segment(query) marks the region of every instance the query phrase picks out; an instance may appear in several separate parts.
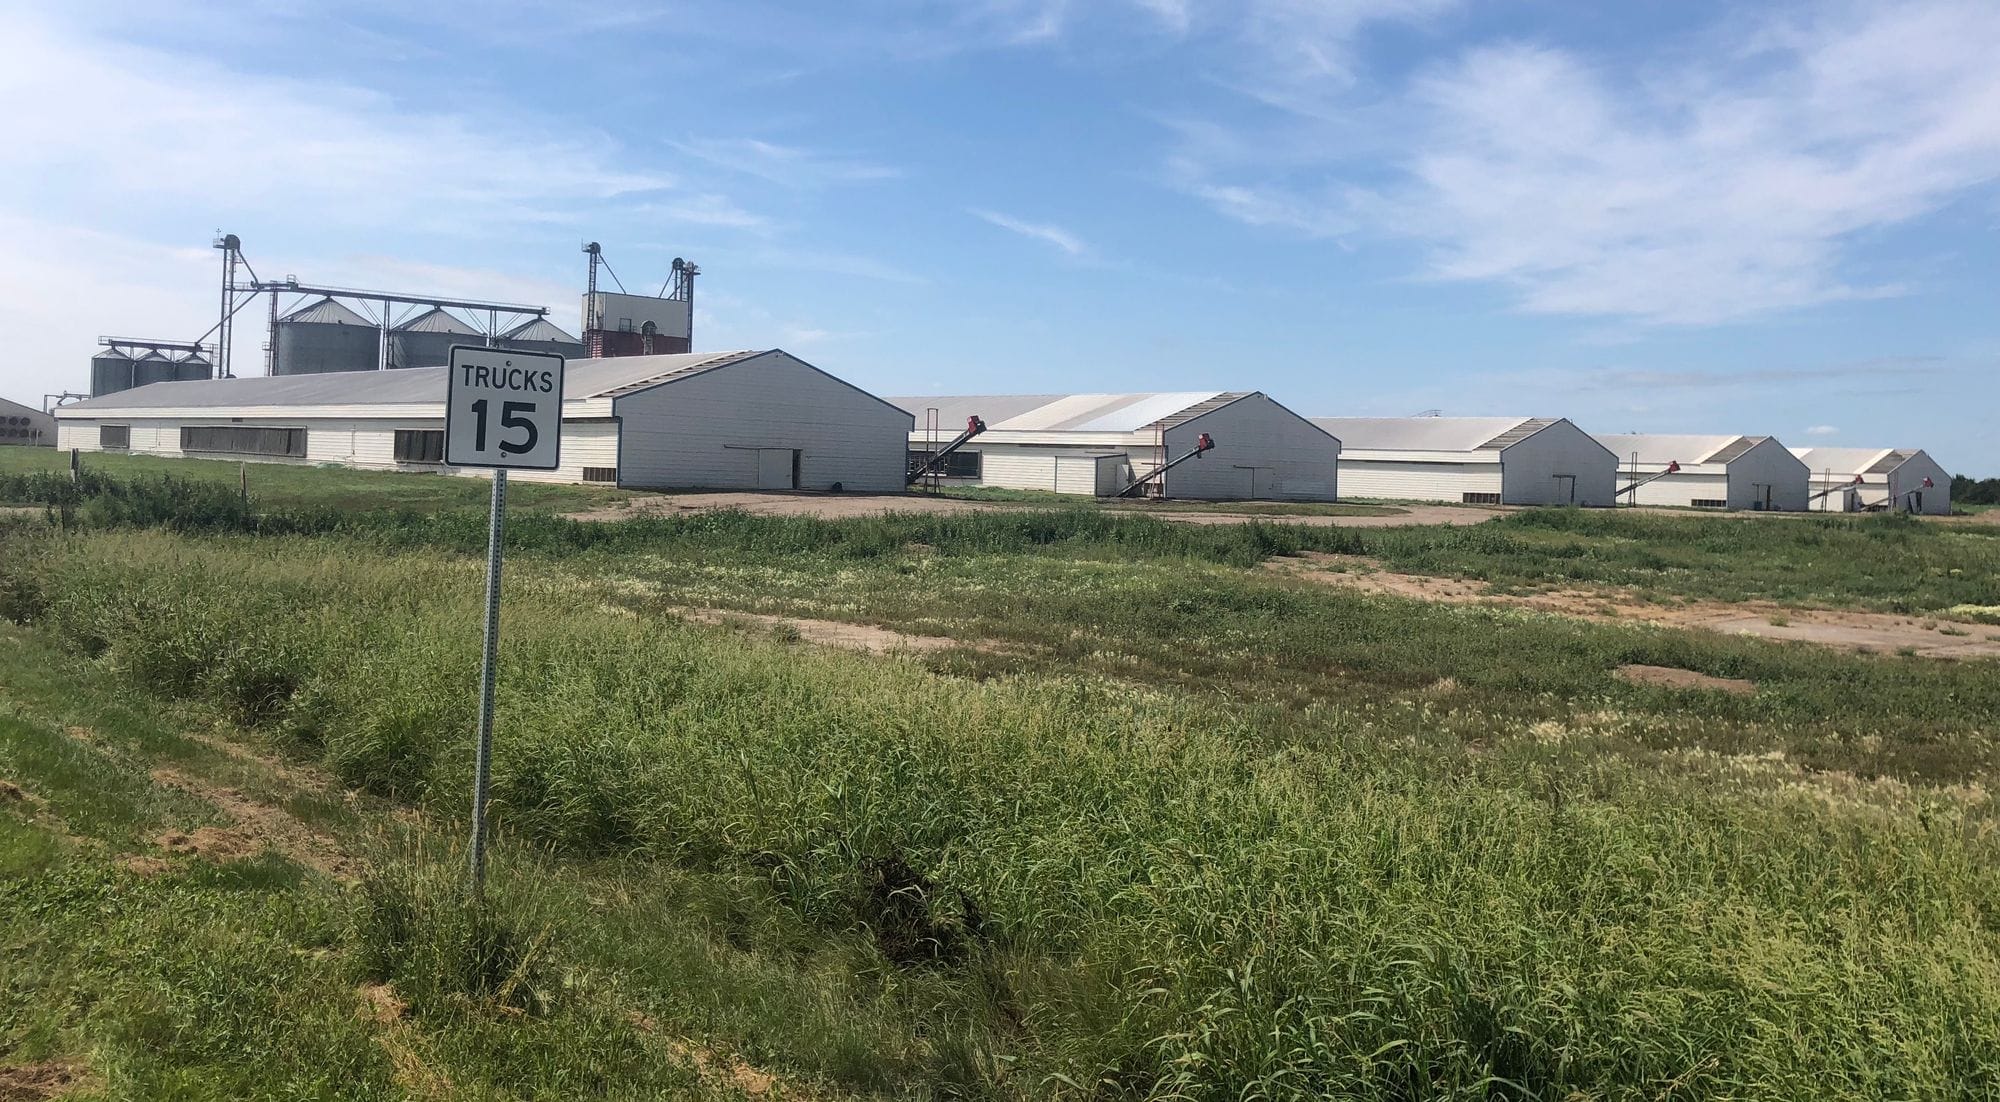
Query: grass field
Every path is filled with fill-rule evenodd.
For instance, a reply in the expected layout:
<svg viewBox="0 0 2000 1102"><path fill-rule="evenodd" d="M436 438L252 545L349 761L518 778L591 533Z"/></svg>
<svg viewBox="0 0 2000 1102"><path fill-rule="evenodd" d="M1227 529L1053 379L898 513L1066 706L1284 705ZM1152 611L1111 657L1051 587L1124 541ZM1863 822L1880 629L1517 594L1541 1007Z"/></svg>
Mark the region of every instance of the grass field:
<svg viewBox="0 0 2000 1102"><path fill-rule="evenodd" d="M0 1056L111 1097L393 1097L1384 1098L1957 1098L2000 1094L2000 819L1994 804L1994 668L1331 591L1258 568L1271 555L1325 548L1521 586L1600 580L1685 592L1772 591L1815 602L1924 605L1993 597L1993 536L1882 518L1780 522L1544 512L1465 529L1191 526L1085 510L831 521L724 514L589 525L524 512L513 525L496 759L496 883L484 920L473 922L459 892L480 609L482 515L230 511L234 497L104 481L63 531L33 516L0 523L0 780ZM869 622L956 643L921 655L874 657L684 619L690 607ZM1615 674L1635 662L1754 681L1750 696L1629 684ZM233 833L242 853L178 853L165 839ZM1810 587L1790 578L1802 562L1826 564Z"/></svg>
<svg viewBox="0 0 2000 1102"><path fill-rule="evenodd" d="M1200 512L1245 515L1296 516L1399 516L1407 511L1391 505L1299 502L1214 502L1168 499L1162 500L1084 499L1074 495L1038 490L948 485L937 490L938 495L965 500L1033 504L1054 508L1074 508L1080 505L1142 512Z"/></svg>
<svg viewBox="0 0 2000 1102"><path fill-rule="evenodd" d="M490 483L480 478L357 470L344 467L169 458L155 456L94 452L81 456L85 468L119 477L168 476L239 488L246 477L251 495L265 509L326 509L342 511L426 511L485 507L490 495ZM635 495L606 487L514 481L509 484L510 506L525 511L559 513L597 508ZM0 448L0 478L32 472L68 470L68 453L55 448Z"/></svg>

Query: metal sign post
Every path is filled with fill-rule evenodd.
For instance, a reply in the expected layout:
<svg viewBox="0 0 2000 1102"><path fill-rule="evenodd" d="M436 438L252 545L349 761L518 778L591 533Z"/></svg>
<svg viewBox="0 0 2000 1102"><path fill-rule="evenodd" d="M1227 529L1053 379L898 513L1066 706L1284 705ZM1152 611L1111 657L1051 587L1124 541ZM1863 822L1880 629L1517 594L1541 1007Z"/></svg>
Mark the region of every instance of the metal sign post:
<svg viewBox="0 0 2000 1102"><path fill-rule="evenodd" d="M485 867L486 831L499 631L502 555L507 479L509 469L553 470L559 466L565 360L558 355L459 345L449 351L444 460L451 466L492 468L484 633L470 847L470 883L475 901L482 892Z"/></svg>

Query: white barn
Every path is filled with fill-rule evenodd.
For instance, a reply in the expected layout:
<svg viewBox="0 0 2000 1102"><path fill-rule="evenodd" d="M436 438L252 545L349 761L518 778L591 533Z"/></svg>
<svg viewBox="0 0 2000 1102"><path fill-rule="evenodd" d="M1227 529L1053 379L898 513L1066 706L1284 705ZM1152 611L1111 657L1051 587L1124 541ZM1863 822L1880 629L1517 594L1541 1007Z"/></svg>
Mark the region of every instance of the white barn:
<svg viewBox="0 0 2000 1102"><path fill-rule="evenodd" d="M1822 447L1792 450L1810 471L1810 507L1815 510L1846 511L1886 509L1890 511L1947 516L1951 511L1949 474L1922 449Z"/></svg>
<svg viewBox="0 0 2000 1102"><path fill-rule="evenodd" d="M901 491L911 417L902 410L780 350L642 356L570 361L565 376L561 465L554 471L513 471L516 479L613 484L637 488ZM163 455L476 474L442 466L446 367L156 383L65 406L58 413L60 447Z"/></svg>
<svg viewBox="0 0 2000 1102"><path fill-rule="evenodd" d="M53 446L57 440L56 423L50 415L33 407L0 398L0 446Z"/></svg>
<svg viewBox="0 0 2000 1102"><path fill-rule="evenodd" d="M1200 434L1208 433L1216 446L1203 456L1179 464L1147 486L1148 494L1186 499L1333 501L1337 494L1341 441L1260 392L1191 392L1053 395L921 396L889 398L915 419L908 443L913 465L961 433L969 417L981 417L988 429L949 458L944 480L949 484L1044 490L1068 494L1110 496L1164 463L1192 451Z"/></svg>
<svg viewBox="0 0 2000 1102"><path fill-rule="evenodd" d="M1613 504L1616 459L1607 449L1566 419L1510 417L1405 417L1401 418L1311 418L1312 422L1341 440L1342 493L1347 497L1485 504L1607 506Z"/></svg>
<svg viewBox="0 0 2000 1102"><path fill-rule="evenodd" d="M1595 434L1595 438L1618 458L1620 503L1646 505L1768 511L1801 511L1807 508L1808 468L1773 436L1647 434ZM1623 493L1634 482L1640 483L1634 495ZM1676 462L1679 468L1676 473L1664 473Z"/></svg>

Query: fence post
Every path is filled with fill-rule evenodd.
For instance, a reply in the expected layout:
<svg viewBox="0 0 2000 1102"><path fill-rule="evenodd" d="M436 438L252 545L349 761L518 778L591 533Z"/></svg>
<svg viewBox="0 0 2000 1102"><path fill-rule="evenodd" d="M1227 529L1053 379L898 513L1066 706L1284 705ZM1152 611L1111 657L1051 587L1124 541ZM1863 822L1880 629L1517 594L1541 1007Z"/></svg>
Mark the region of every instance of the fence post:
<svg viewBox="0 0 2000 1102"><path fill-rule="evenodd" d="M248 504L247 473L247 460L239 463L239 494L241 502L246 505Z"/></svg>
<svg viewBox="0 0 2000 1102"><path fill-rule="evenodd" d="M73 447L70 450L69 472L72 483L78 482L80 469L80 449Z"/></svg>

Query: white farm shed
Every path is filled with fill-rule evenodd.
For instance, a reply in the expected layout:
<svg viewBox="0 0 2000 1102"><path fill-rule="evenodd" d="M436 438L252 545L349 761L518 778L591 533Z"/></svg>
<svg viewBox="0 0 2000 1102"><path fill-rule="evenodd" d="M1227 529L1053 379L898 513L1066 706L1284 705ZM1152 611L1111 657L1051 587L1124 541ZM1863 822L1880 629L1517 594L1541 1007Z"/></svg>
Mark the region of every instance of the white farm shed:
<svg viewBox="0 0 2000 1102"><path fill-rule="evenodd" d="M561 466L555 471L516 471L510 477L546 481L603 483L642 488L901 491L909 414L781 350L623 357L569 362L565 375ZM58 417L60 446L65 448L413 471L456 471L442 465L446 367L156 383L62 407Z"/></svg>
<svg viewBox="0 0 2000 1102"><path fill-rule="evenodd" d="M1398 418L1311 418L1312 422L1341 440L1342 493L1347 497L1485 504L1607 506L1613 504L1616 459L1607 449L1566 419L1510 417L1406 417Z"/></svg>
<svg viewBox="0 0 2000 1102"><path fill-rule="evenodd" d="M1595 434L1595 438L1618 458L1620 503L1646 505L1768 511L1803 511L1807 506L1807 467L1773 436L1645 434ZM1626 489L1637 483L1636 493L1627 495ZM1678 471L1667 473L1671 464L1678 464Z"/></svg>
<svg viewBox="0 0 2000 1102"><path fill-rule="evenodd" d="M1885 510L1936 515L1949 515L1951 479L1942 466L1920 449L1824 447L1792 450L1810 471L1811 509L1830 511Z"/></svg>
<svg viewBox="0 0 2000 1102"><path fill-rule="evenodd" d="M5 399L0 399L0 446L18 445L23 446L54 446L57 434L55 420L42 410Z"/></svg>
<svg viewBox="0 0 2000 1102"><path fill-rule="evenodd" d="M945 460L944 480L950 484L1043 490L1078 495L1112 496L1138 478L1192 451L1202 433L1211 436L1215 447L1200 457L1182 462L1148 484L1148 495L1201 500L1336 500L1341 441L1260 392L1195 392L1054 395L924 396L890 398L915 419L908 441L912 466L951 441L975 415L988 429Z"/></svg>

